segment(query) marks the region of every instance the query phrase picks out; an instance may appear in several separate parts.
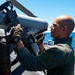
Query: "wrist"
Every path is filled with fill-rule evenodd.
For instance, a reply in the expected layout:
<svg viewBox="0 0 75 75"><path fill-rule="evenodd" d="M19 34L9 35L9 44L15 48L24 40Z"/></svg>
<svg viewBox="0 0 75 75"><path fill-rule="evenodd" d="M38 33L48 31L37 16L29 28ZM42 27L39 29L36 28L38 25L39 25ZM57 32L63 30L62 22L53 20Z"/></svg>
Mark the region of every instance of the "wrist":
<svg viewBox="0 0 75 75"><path fill-rule="evenodd" d="M39 45L41 45L43 43L39 41L39 42L36 43Z"/></svg>
<svg viewBox="0 0 75 75"><path fill-rule="evenodd" d="M14 43L16 43L20 41L21 40L20 37L15 37L14 39Z"/></svg>
<svg viewBox="0 0 75 75"><path fill-rule="evenodd" d="M22 37L17 36L12 36L12 43L15 44L22 39L20 38Z"/></svg>
<svg viewBox="0 0 75 75"><path fill-rule="evenodd" d="M23 42L21 40L16 43L17 51L21 51L19 50L22 49L24 46Z"/></svg>

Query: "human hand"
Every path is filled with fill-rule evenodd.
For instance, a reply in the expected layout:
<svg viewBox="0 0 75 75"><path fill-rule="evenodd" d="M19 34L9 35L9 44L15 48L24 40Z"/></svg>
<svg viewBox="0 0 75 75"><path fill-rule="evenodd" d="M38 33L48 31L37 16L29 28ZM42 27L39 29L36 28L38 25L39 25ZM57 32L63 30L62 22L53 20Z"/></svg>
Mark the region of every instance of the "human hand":
<svg viewBox="0 0 75 75"><path fill-rule="evenodd" d="M36 35L36 43L38 44L42 44L45 36L45 34L41 33L40 33Z"/></svg>
<svg viewBox="0 0 75 75"><path fill-rule="evenodd" d="M23 30L20 24L18 24L18 25L13 28L12 28L11 32L13 43L16 43L20 40L23 33Z"/></svg>

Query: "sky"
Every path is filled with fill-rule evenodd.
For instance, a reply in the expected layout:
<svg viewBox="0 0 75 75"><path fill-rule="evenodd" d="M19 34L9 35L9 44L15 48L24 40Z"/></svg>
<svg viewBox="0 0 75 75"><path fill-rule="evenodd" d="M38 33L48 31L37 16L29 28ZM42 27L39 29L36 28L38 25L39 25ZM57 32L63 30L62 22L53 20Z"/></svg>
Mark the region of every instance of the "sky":
<svg viewBox="0 0 75 75"><path fill-rule="evenodd" d="M17 0L18 2L22 4L22 5L33 13L33 14L39 18L40 18L47 21L49 26L47 27L49 27L53 24L52 23L56 17L57 17L61 15L67 15L71 16L75 21L75 0ZM14 7L15 11L16 9L17 14L18 14L27 15L25 14L19 10L17 9L19 8ZM0 0L0 5L4 3L6 0ZM75 33L75 28L74 31ZM49 32L49 28L48 29Z"/></svg>

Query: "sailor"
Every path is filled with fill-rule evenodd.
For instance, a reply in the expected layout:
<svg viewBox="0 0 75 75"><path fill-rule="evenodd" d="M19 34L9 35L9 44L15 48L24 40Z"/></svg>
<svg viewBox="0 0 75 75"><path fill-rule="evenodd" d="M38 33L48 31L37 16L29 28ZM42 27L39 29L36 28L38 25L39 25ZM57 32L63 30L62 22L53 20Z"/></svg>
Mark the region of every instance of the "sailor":
<svg viewBox="0 0 75 75"><path fill-rule="evenodd" d="M49 46L46 50L44 47L40 39L38 45L40 50L40 54L36 56L31 55L30 53L24 45L22 41L21 40L21 39L16 40L18 41L14 41L15 44L17 49L16 50L18 58L18 59L25 69L29 71L38 71L47 70L47 75L74 75L74 51L72 47L72 37L70 37L70 35L72 32L74 28L74 21L72 17L67 15L61 15L56 18L55 19L50 28L51 28L51 32L50 36L53 37L54 44L53 46ZM20 25L17 25L14 30L12 37L13 38L15 39L17 36L17 38L21 38L23 36L21 35L23 32L23 30ZM39 35L38 37L40 38Z"/></svg>

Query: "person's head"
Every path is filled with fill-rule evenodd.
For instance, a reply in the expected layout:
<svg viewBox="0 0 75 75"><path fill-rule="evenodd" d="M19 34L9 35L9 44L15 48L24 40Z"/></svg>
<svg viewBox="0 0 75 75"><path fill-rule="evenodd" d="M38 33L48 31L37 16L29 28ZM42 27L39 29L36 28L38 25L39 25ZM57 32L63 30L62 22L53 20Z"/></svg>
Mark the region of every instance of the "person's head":
<svg viewBox="0 0 75 75"><path fill-rule="evenodd" d="M55 38L64 38L69 36L73 30L74 28L74 21L72 17L67 15L60 15L62 16L58 16L54 21L52 24L51 28L50 26L51 30L51 36Z"/></svg>

